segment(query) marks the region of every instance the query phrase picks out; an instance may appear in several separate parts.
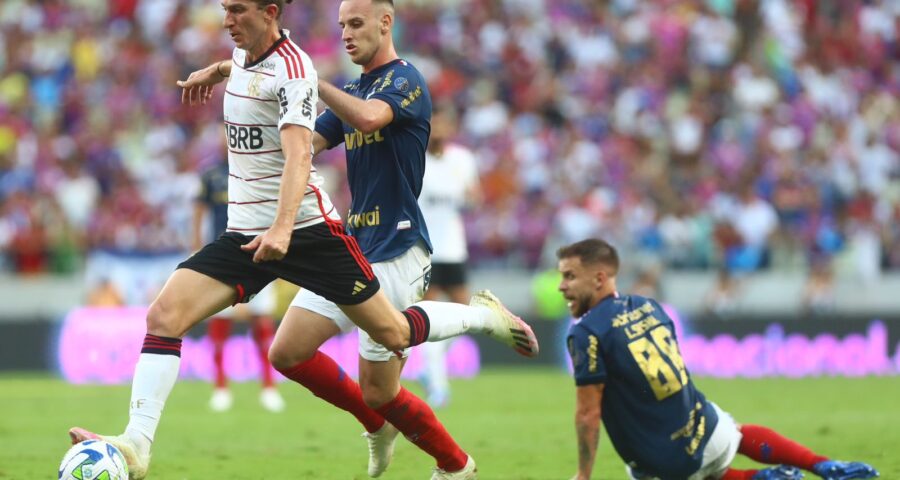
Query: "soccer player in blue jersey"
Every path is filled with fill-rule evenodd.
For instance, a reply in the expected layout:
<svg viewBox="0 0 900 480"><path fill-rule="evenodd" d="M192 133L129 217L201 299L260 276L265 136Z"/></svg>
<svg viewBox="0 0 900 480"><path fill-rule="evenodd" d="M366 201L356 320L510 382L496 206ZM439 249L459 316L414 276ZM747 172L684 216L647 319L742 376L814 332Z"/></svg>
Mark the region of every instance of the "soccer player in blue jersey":
<svg viewBox="0 0 900 480"><path fill-rule="evenodd" d="M841 462L819 455L767 428L755 425L738 425L731 416L705 397L694 385L681 357L672 320L655 300L635 295L620 295L615 288L619 259L615 248L603 240L589 239L559 249L557 253L562 280L559 287L575 319L567 340L577 386L575 419L579 462L575 480L589 480L593 469L601 418L614 447L627 466L631 479L702 480L711 479L736 480L798 479L804 476L799 469L810 471L825 479L840 480L873 478L879 475L871 466L858 462ZM729 467L737 452L763 463L780 465L759 470L738 470Z"/></svg>
<svg viewBox="0 0 900 480"><path fill-rule="evenodd" d="M314 154L343 144L347 155L348 172L352 201L346 225L393 306L403 311L413 304L428 307L431 324L415 331L431 340L476 330L493 336L499 330L494 321L499 310L507 320L509 345L525 356L537 355L538 344L529 326L505 310L490 292L476 292L469 305L440 302L419 302L425 293L430 273L431 242L417 199L421 190L425 166L425 152L430 133L431 101L425 80L415 67L398 56L392 38L394 7L392 0L345 0L340 3L339 18L346 53L363 71L359 78L340 88L318 81L318 96L330 107L317 119L312 139ZM316 396L354 415L364 427L370 454L368 472L373 478L382 474L391 462L395 440L399 432L437 461L432 479L475 479L477 470L473 459L457 445L426 403L402 387L399 380L409 349L393 351L372 340L370 333L359 329L360 378L358 384L342 372L335 361L317 349L331 337L353 328L355 322L334 302L305 288L298 294L281 323L270 351L270 361L282 374L309 389ZM194 73L185 88L194 89L201 103L212 97L208 70ZM228 60L214 64L226 73L232 71L233 62ZM440 321L441 317L462 319L458 322Z"/></svg>

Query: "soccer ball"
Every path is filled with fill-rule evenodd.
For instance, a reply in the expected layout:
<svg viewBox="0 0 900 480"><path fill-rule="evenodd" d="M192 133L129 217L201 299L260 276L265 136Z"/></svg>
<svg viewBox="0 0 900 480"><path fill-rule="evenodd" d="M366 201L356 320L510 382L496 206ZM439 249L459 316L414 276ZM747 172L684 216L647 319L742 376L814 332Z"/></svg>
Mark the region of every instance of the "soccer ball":
<svg viewBox="0 0 900 480"><path fill-rule="evenodd" d="M128 480L129 475L127 465L124 458L118 449L108 442L100 440L86 440L71 447L62 460L59 469L58 480Z"/></svg>

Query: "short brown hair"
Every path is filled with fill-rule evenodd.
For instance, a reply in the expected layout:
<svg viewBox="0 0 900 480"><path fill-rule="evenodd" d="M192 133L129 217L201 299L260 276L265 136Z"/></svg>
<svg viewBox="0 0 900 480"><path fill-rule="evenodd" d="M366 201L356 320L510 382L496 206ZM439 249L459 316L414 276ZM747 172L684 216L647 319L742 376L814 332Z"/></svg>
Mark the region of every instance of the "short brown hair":
<svg viewBox="0 0 900 480"><path fill-rule="evenodd" d="M619 267L619 258L616 249L606 241L599 239L586 239L557 249L557 255L558 259L578 257L584 265L600 263L609 267L612 269L611 275L615 275L618 271Z"/></svg>
<svg viewBox="0 0 900 480"><path fill-rule="evenodd" d="M258 5L258 8L262 9L269 5L277 5L278 9L277 19L281 19L285 4L290 4L294 0L251 0Z"/></svg>

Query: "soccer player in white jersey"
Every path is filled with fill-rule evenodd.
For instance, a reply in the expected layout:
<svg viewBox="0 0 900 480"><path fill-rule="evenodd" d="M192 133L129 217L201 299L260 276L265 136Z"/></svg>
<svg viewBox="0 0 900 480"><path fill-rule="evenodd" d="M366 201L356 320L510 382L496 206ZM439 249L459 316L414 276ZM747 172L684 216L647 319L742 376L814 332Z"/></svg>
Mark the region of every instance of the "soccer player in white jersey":
<svg viewBox="0 0 900 480"><path fill-rule="evenodd" d="M419 203L428 226L433 245L431 281L425 295L425 300L437 300L445 297L452 302L463 303L469 296L467 269L468 252L462 212L480 204L481 194L475 155L467 148L457 143L449 143L456 132L456 119L453 111L448 109L434 110L432 120L432 130L426 156L427 164ZM425 368L422 378L429 402L435 408L443 407L448 403L450 394L446 357L450 341L425 343L422 347L425 359Z"/></svg>
<svg viewBox="0 0 900 480"><path fill-rule="evenodd" d="M385 348L395 352L428 341L438 341L469 331L481 331L527 355L537 354L538 344L530 328L496 301L464 311L436 302L422 302L401 312L391 305L353 237L347 235L327 194L321 188L322 181L312 166L312 139L318 95L317 74L308 57L278 25L285 4L292 0L223 0L224 26L236 45L231 61L216 63L177 83L183 90L182 101L189 104L208 102L212 87L228 77L224 109L229 151L229 231L185 261L174 271L147 313L147 333L134 374L128 424L123 434L105 437L76 426L69 431L72 442L101 438L117 446L126 458L132 479L146 478L151 448L166 400L176 381L180 365L181 339L193 325L231 305L245 302L275 278L282 278L312 291L337 304L346 315ZM275 336L305 335L304 331L285 318ZM345 375L337 369L335 381Z"/></svg>
<svg viewBox="0 0 900 480"><path fill-rule="evenodd" d="M315 152L344 144L352 202L348 219L348 229L369 261L389 300L397 309L405 309L422 298L429 278L431 242L418 202L425 169L425 151L430 130L431 100L425 80L414 66L397 56L391 34L394 13L392 0L345 0L340 4L339 17L345 49L351 60L362 67L362 75L339 89L323 81L318 86L322 100L330 107L317 119L313 142ZM332 359L318 350L327 339L353 327L353 323L336 303L310 290L302 290L294 300L269 354L273 364L287 377L307 387L313 394L354 415L362 423L369 446L369 476L377 477L389 466L398 430L437 461L432 479L473 479L477 471L474 461L457 445L426 403L400 385L400 374L409 350L394 352L372 340L365 330L360 331L360 385L345 376ZM464 318L475 314L468 305L444 303L443 310ZM478 292L471 300L472 306L497 305L497 300L488 292ZM526 325L519 330L521 346L530 343ZM529 357L537 351L530 347L517 350Z"/></svg>

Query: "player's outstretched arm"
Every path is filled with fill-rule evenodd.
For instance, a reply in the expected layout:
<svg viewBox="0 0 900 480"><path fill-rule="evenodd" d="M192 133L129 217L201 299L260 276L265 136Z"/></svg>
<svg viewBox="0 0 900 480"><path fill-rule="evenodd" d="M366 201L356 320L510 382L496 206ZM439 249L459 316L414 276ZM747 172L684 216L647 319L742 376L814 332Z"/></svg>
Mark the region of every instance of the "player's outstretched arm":
<svg viewBox="0 0 900 480"><path fill-rule="evenodd" d="M318 86L320 99L343 121L354 128L365 134L372 133L392 123L394 116L393 110L387 102L377 99L364 100L351 95L325 81L320 80Z"/></svg>
<svg viewBox="0 0 900 480"><path fill-rule="evenodd" d="M594 464L599 437L601 412L601 404L604 384L577 386L576 393L576 406L575 421L578 450L578 470L573 480L586 480L590 479Z"/></svg>
<svg viewBox="0 0 900 480"><path fill-rule="evenodd" d="M212 97L213 86L221 82L230 76L232 65L231 59L214 63L204 68L191 73L187 79L177 81L176 84L183 89L182 94L182 103L190 106L204 104Z"/></svg>

